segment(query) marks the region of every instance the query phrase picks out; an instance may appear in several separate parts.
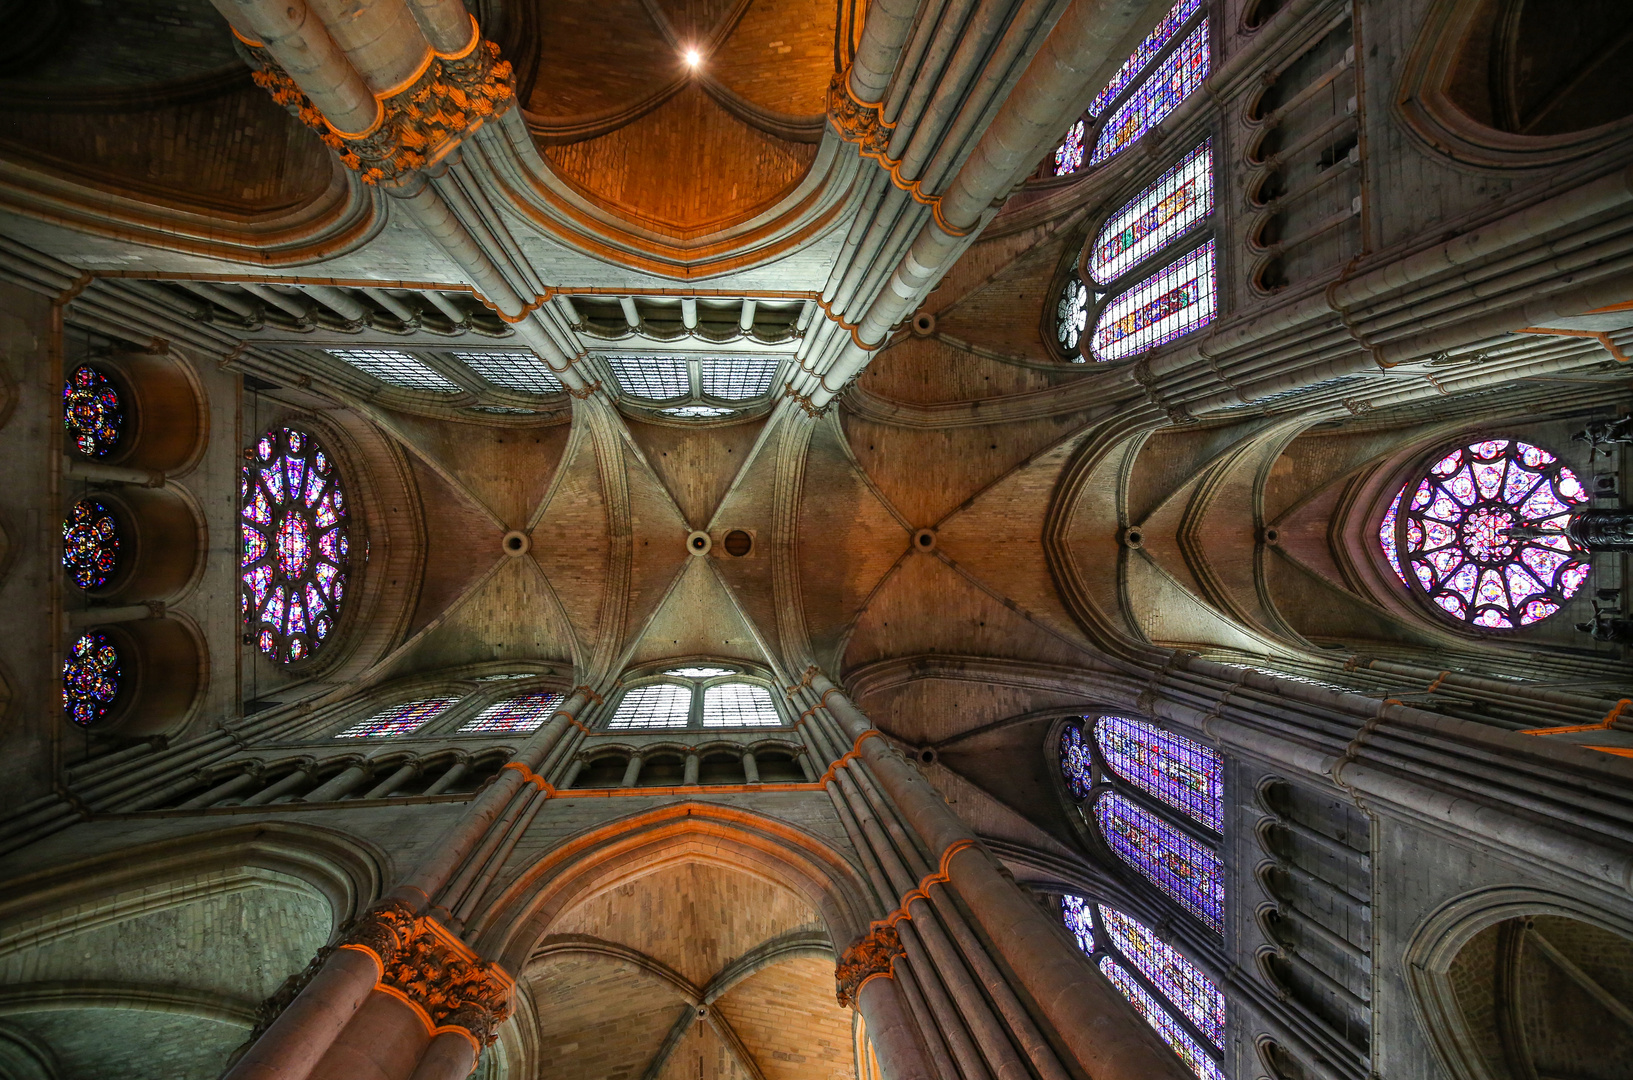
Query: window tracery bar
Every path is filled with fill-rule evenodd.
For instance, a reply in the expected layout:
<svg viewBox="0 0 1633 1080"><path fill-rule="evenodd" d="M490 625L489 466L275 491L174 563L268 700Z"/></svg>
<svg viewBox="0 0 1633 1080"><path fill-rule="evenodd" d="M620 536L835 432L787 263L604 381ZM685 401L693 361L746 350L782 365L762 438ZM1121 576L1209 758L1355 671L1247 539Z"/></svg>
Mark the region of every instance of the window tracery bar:
<svg viewBox="0 0 1633 1080"><path fill-rule="evenodd" d="M452 356L488 382L497 386L529 393L544 394L561 392L563 387L559 379L544 362L530 352L509 351L505 352L452 352Z"/></svg>
<svg viewBox="0 0 1633 1080"><path fill-rule="evenodd" d="M1099 969L1129 1001L1145 1020L1201 1080L1226 1080L1224 1072L1219 1065L1139 983L1133 976L1109 955L1100 960Z"/></svg>
<svg viewBox="0 0 1633 1080"><path fill-rule="evenodd" d="M704 692L703 721L704 727L754 727L781 726L781 721L769 692L763 687L746 683L727 683L708 687Z"/></svg>
<svg viewBox="0 0 1633 1080"><path fill-rule="evenodd" d="M1223 815L1222 761L1217 753L1202 744L1144 722L1107 714L1095 723L1095 738L1104 759L1113 773L1175 809L1217 832L1222 829Z"/></svg>
<svg viewBox="0 0 1633 1080"><path fill-rule="evenodd" d="M451 697L438 697L404 702L390 706L338 733L335 738L378 738L404 735L422 727L454 705L460 699Z"/></svg>
<svg viewBox="0 0 1633 1080"><path fill-rule="evenodd" d="M88 457L105 457L118 447L125 420L125 411L118 391L103 373L89 366L83 365L73 371L65 382L63 393L64 422L78 452Z"/></svg>
<svg viewBox="0 0 1633 1080"><path fill-rule="evenodd" d="M700 361L701 390L706 395L727 400L748 400L762 396L768 392L780 364L776 359L734 358L730 359L708 359Z"/></svg>
<svg viewBox="0 0 1633 1080"><path fill-rule="evenodd" d="M668 400L687 396L691 390L687 359L674 357L609 357L607 361L624 393L656 401Z"/></svg>
<svg viewBox="0 0 1633 1080"><path fill-rule="evenodd" d="M1146 258L1154 254L1212 213L1214 206L1212 139L1201 144L1125 205L1100 230L1093 241L1089 263L1090 275L1099 283L1108 285Z"/></svg>
<svg viewBox="0 0 1633 1080"><path fill-rule="evenodd" d="M1195 251L1119 295L1107 305L1097 320L1090 348L1096 360L1107 361L1123 359L1164 344L1210 323L1216 311L1217 297L1214 240L1210 240Z"/></svg>
<svg viewBox="0 0 1633 1080"><path fill-rule="evenodd" d="M1218 933L1223 933L1223 883L1219 855L1177 828L1117 792L1106 792L1095 804L1094 813L1102 838L1116 855Z"/></svg>
<svg viewBox="0 0 1633 1080"><path fill-rule="evenodd" d="M565 698L559 693L540 692L518 696L491 704L457 730L461 734L484 732L528 732L538 729L555 711Z"/></svg>
<svg viewBox="0 0 1633 1080"><path fill-rule="evenodd" d="M75 585L82 589L93 589L106 585L117 568L120 550L119 524L114 513L103 501L93 498L83 498L73 506L62 527L63 563Z"/></svg>
<svg viewBox="0 0 1633 1080"><path fill-rule="evenodd" d="M1424 477L1401 488L1395 525L1399 559L1430 602L1452 618L1484 630L1512 630L1554 615L1581 589L1592 568L1584 555L1573 548L1565 533L1571 509L1591 498L1575 474L1547 450L1518 440L1492 438L1452 450L1428 468ZM1413 490L1409 501L1400 502L1408 489Z"/></svg>
<svg viewBox="0 0 1633 1080"><path fill-rule="evenodd" d="M608 723L608 729L654 728L683 728L688 726L692 694L691 688L667 683L635 685L626 692L615 713Z"/></svg>
<svg viewBox="0 0 1633 1080"><path fill-rule="evenodd" d="M1093 785L1093 765L1091 752L1082 735L1081 729L1074 723L1062 730L1060 751L1061 767L1069 789L1075 798L1086 798Z"/></svg>
<svg viewBox="0 0 1633 1080"><path fill-rule="evenodd" d="M1223 1048L1225 1028L1225 999L1213 982L1179 952L1160 940L1147 927L1118 910L1099 904L1101 922L1111 943L1122 956L1137 967L1171 1004L1179 1009L1216 1047Z"/></svg>
<svg viewBox="0 0 1633 1080"><path fill-rule="evenodd" d="M1097 139L1091 164L1099 164L1130 146L1174 111L1205 79L1210 70L1209 21L1204 18L1184 40L1108 118Z"/></svg>
<svg viewBox="0 0 1633 1080"><path fill-rule="evenodd" d="M82 727L87 727L102 719L110 712L119 696L121 673L119 652L105 634L93 631L82 635L75 641L63 666L63 706L69 720Z"/></svg>
<svg viewBox="0 0 1633 1080"><path fill-rule="evenodd" d="M1180 0L1129 57L1107 85L1096 96L1087 109L1090 116L1099 116L1142 71L1151 60L1166 47L1188 19L1200 9L1203 0Z"/></svg>

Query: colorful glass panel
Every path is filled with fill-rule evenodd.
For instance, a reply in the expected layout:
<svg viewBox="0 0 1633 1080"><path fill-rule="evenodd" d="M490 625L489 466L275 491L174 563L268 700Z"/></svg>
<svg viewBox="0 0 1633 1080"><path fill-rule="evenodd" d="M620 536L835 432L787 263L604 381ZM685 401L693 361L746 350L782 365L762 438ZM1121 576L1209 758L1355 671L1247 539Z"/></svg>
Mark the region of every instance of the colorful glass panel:
<svg viewBox="0 0 1633 1080"><path fill-rule="evenodd" d="M1075 272L1067 281L1057 306L1057 339L1062 347L1070 353L1077 354L1082 335L1087 325L1087 316L1090 292ZM1072 362L1082 362L1080 355L1073 355Z"/></svg>
<svg viewBox="0 0 1633 1080"><path fill-rule="evenodd" d="M1079 119L1071 127L1062 142L1057 148L1054 155L1054 176L1069 175L1082 167L1085 155L1085 146L1086 122Z"/></svg>
<svg viewBox="0 0 1633 1080"><path fill-rule="evenodd" d="M86 497L75 504L62 525L63 563L73 583L81 589L93 589L106 585L117 568L120 545L118 522L112 510L101 500Z"/></svg>
<svg viewBox="0 0 1633 1080"><path fill-rule="evenodd" d="M93 631L82 635L76 640L63 667L63 705L69 720L81 726L88 726L105 717L112 708L119 694L121 673L119 653L105 634Z"/></svg>
<svg viewBox="0 0 1633 1080"><path fill-rule="evenodd" d="M1189 1034L1139 983L1132 975L1112 958L1108 956L1100 960L1100 970L1129 1001L1145 1020L1201 1080L1227 1080L1220 1066Z"/></svg>
<svg viewBox="0 0 1633 1080"><path fill-rule="evenodd" d="M1085 798L1093 786L1093 773L1091 753L1082 736L1081 730L1075 723L1068 726L1062 731L1060 752L1061 768L1069 789L1076 798Z"/></svg>
<svg viewBox="0 0 1633 1080"><path fill-rule="evenodd" d="M563 694L548 692L536 692L500 701L488 706L458 730L460 734L483 732L530 732L541 726L563 701Z"/></svg>
<svg viewBox="0 0 1633 1080"><path fill-rule="evenodd" d="M309 657L329 637L345 590L348 548L343 493L332 460L310 435L286 427L267 432L249 452L241 474L240 575L243 586L242 611L260 650L278 661L288 663Z"/></svg>
<svg viewBox="0 0 1633 1080"><path fill-rule="evenodd" d="M1093 906L1084 898L1068 894L1062 896L1062 914L1065 925L1073 935L1080 949L1087 955L1092 954L1095 946L1093 921L1091 911Z"/></svg>
<svg viewBox="0 0 1633 1080"><path fill-rule="evenodd" d="M1101 228L1093 243L1089 261L1089 272L1096 281L1107 285L1207 217L1214 208L1211 139L1200 145L1123 207Z"/></svg>
<svg viewBox="0 0 1633 1080"><path fill-rule="evenodd" d="M1097 139L1091 162L1098 165L1134 143L1154 126L1171 114L1206 78L1210 70L1209 23L1205 18L1185 39L1107 119Z"/></svg>
<svg viewBox="0 0 1633 1080"><path fill-rule="evenodd" d="M1223 882L1219 855L1166 821L1116 792L1108 792L1095 803L1095 815L1102 837L1115 854L1218 933L1223 933Z"/></svg>
<svg viewBox="0 0 1633 1080"><path fill-rule="evenodd" d="M1215 314L1217 299L1214 241L1210 240L1195 251L1117 296L1105 307L1096 323L1090 347L1095 359L1102 361L1118 360L1155 348L1210 323Z"/></svg>
<svg viewBox="0 0 1633 1080"><path fill-rule="evenodd" d="M1195 965L1174 949L1156 937L1147 927L1118 910L1100 904L1100 918L1111 943L1123 957L1135 965L1172 1005L1176 1006L1216 1047L1223 1048L1225 1031L1225 998L1214 983Z"/></svg>
<svg viewBox="0 0 1633 1080"><path fill-rule="evenodd" d="M1508 630L1534 623L1559 611L1584 584L1591 568L1585 554L1574 549L1564 532L1572 508L1591 499L1576 475L1547 450L1513 439L1485 439L1448 452L1417 481L1403 486L1380 526L1380 544L1399 574L1448 616L1481 629Z"/></svg>
<svg viewBox="0 0 1633 1080"><path fill-rule="evenodd" d="M336 738L371 738L399 736L413 731L423 726L457 703L458 698L430 698L401 703L391 706L337 733Z"/></svg>
<svg viewBox="0 0 1633 1080"><path fill-rule="evenodd" d="M64 422L78 452L89 457L104 457L115 449L120 439L125 417L119 393L105 375L90 366L81 366L71 373L64 385Z"/></svg>
<svg viewBox="0 0 1633 1080"><path fill-rule="evenodd" d="M1100 717L1095 726L1095 738L1107 766L1120 777L1217 832L1222 829L1223 809L1222 761L1215 751L1197 742L1137 720L1111 715Z"/></svg>
<svg viewBox="0 0 1633 1080"><path fill-rule="evenodd" d="M1188 19L1200 9L1203 0L1180 0L1128 58L1113 78L1097 95L1088 108L1090 116L1099 116L1141 72L1156 54L1166 47Z"/></svg>

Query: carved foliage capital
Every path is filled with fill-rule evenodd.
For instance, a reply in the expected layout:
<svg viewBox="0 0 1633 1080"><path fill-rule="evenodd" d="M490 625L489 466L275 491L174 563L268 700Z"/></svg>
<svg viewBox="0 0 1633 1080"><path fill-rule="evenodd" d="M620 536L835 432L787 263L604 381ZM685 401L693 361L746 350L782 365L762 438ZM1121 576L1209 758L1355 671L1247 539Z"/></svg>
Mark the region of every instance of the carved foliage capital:
<svg viewBox="0 0 1633 1080"><path fill-rule="evenodd" d="M394 900L371 909L358 918L344 934L341 945L362 946L372 952L384 967L388 965L402 945L413 936L417 920L414 911L406 904Z"/></svg>
<svg viewBox="0 0 1633 1080"><path fill-rule="evenodd" d="M896 927L889 923L878 923L862 938L849 947L841 957L836 968L836 998L841 1007L853 1005L862 984L872 977L880 975L891 978L894 961L904 953Z"/></svg>
<svg viewBox="0 0 1633 1080"><path fill-rule="evenodd" d="M510 1016L512 980L499 968L480 959L431 918L421 918L412 933L386 965L382 983L426 1010L434 1028L453 1026L464 1028L483 1046L497 1039L498 1027Z"/></svg>
<svg viewBox="0 0 1633 1080"><path fill-rule="evenodd" d="M864 154L881 157L886 153L894 125L886 124L882 118L882 106L860 103L850 94L848 86L849 69L833 74L828 93L828 111L837 131L845 141L857 143Z"/></svg>

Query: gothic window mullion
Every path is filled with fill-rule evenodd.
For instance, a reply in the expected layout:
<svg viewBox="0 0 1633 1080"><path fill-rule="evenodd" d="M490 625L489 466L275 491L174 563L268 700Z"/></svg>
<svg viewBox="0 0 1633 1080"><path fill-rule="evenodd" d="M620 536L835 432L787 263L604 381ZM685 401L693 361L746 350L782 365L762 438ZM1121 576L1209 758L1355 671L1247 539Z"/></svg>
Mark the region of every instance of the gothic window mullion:
<svg viewBox="0 0 1633 1080"><path fill-rule="evenodd" d="M1195 1025L1184 1010L1174 1003L1146 974L1140 964L1120 951L1106 930L1097 910L1095 923L1097 928L1097 965L1101 955L1109 956L1119 964L1191 1037L1217 1063L1223 1063L1223 1051L1210 1036Z"/></svg>
<svg viewBox="0 0 1633 1080"><path fill-rule="evenodd" d="M1107 120L1146 83L1147 79L1182 45L1201 22L1209 17L1211 4L1208 0L1201 0L1171 33L1167 41L1145 59L1139 68L1131 73L1125 84L1110 98L1102 102L1099 113L1090 113L1094 103L1085 109L1083 115L1090 120L1086 141L1090 146L1094 145ZM1182 5L1176 3L1175 10Z"/></svg>

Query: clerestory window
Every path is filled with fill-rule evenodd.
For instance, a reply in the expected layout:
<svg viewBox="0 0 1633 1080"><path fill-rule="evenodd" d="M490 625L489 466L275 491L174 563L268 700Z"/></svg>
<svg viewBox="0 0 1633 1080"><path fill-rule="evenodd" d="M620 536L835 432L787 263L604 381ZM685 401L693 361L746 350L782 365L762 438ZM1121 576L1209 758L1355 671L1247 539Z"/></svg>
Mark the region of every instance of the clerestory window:
<svg viewBox="0 0 1633 1080"><path fill-rule="evenodd" d="M674 419L717 419L733 416L750 407L767 403L783 362L771 357L699 358L652 356L609 356L605 359L615 378L622 397L628 404Z"/></svg>
<svg viewBox="0 0 1633 1080"><path fill-rule="evenodd" d="M702 728L717 729L779 727L784 724L769 686L749 679L733 668L706 666L673 668L643 679L626 688L605 728L614 730Z"/></svg>

